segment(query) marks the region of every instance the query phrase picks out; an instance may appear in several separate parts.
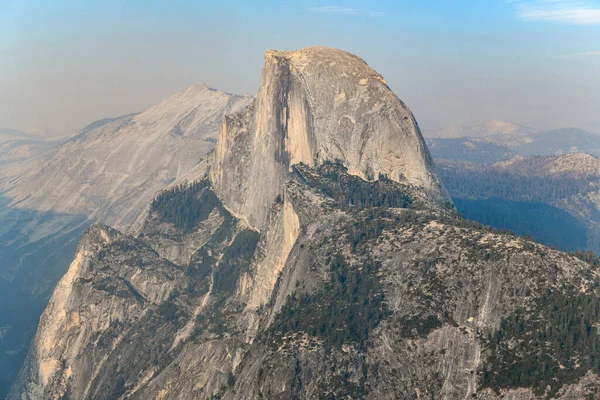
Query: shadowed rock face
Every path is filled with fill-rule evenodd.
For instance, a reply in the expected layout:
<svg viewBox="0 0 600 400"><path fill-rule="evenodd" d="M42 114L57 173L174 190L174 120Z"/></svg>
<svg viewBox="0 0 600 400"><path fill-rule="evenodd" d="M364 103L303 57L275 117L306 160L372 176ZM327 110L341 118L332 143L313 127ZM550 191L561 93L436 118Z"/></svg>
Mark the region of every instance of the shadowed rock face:
<svg viewBox="0 0 600 400"><path fill-rule="evenodd" d="M294 52L267 51L259 93L251 105L244 112L227 117L221 129L210 175L217 192L230 209L256 229L264 227L267 210L264 206L283 193L283 184L287 178L290 166L301 162L315 167L326 161L342 161L351 173L368 180L376 179L381 174L421 189L439 205L452 202L436 175L435 168L412 113L389 88L383 78L360 58L344 51L322 47L312 47Z"/></svg>

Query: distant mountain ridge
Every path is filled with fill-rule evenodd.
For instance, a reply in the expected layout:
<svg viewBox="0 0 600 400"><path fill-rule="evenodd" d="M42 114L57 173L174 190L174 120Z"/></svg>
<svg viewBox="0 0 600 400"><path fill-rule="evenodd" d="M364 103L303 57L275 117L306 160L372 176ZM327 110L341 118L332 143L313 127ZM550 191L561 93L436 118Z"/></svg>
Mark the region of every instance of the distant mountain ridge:
<svg viewBox="0 0 600 400"><path fill-rule="evenodd" d="M572 153L567 155L557 156L532 156L528 157L522 156L515 157L509 160L493 164L490 168L501 170L509 171L516 174L531 176L548 176L561 177L565 176L574 177L582 177L591 176L600 177L600 160L598 157L584 153Z"/></svg>
<svg viewBox="0 0 600 400"><path fill-rule="evenodd" d="M572 128L539 132L509 123L490 123L453 131L448 136L472 135L472 137L427 138L427 143L453 198L459 210L468 218L499 228L509 228L520 234L529 234L547 244L554 244L565 250L586 249L600 251L600 207L598 182L600 178L600 134Z"/></svg>
<svg viewBox="0 0 600 400"><path fill-rule="evenodd" d="M486 138L425 138L434 159L443 160L455 160L465 162L469 162L490 164L510 159L517 155L514 151L505 145L497 144Z"/></svg>
<svg viewBox="0 0 600 400"><path fill-rule="evenodd" d="M0 169L16 163L22 162L31 158L39 154L57 144L57 139L27 132L23 132L11 129L0 129Z"/></svg>
<svg viewBox="0 0 600 400"><path fill-rule="evenodd" d="M548 131L535 136L529 141L515 148L516 152L523 155L543 155L547 156L560 155L571 153L588 153L600 158L600 134L595 133L573 128L566 128Z"/></svg>
<svg viewBox="0 0 600 400"><path fill-rule="evenodd" d="M498 120L492 120L481 124L473 125L454 125L441 129L424 131L424 136L428 138L464 138L462 137L478 138L492 136L498 136L515 137L532 135L539 132L538 130L511 122Z"/></svg>
<svg viewBox="0 0 600 400"><path fill-rule="evenodd" d="M190 169L214 146L209 140L214 139L224 115L244 108L251 100L252 96L237 96L213 89L205 84L197 84L140 113L97 121L89 125L67 141L24 163L0 170L0 189L4 195L13 199L11 204L19 207L45 211L81 214L108 222L118 227L129 226L156 191L185 174Z"/></svg>
<svg viewBox="0 0 600 400"><path fill-rule="evenodd" d="M481 162L489 164L509 159L517 155L530 156L540 155L549 156L560 155L572 153L587 153L600 157L600 134L590 132L575 128L556 129L542 132L515 124L498 121L494 121L490 123L453 130L443 130L427 133L426 140L435 159L457 160L471 162Z"/></svg>

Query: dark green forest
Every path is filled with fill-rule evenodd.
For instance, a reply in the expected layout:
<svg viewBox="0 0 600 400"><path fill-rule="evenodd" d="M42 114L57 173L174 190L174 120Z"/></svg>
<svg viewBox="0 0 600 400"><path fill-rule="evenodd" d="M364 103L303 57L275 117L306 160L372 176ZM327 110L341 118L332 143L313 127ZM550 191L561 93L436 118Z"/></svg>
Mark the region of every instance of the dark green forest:
<svg viewBox="0 0 600 400"><path fill-rule="evenodd" d="M569 177L557 178L530 176L525 176L490 170L473 170L454 168L440 168L440 174L443 182L453 197L475 199L501 198L506 200L536 203L549 203L561 199L567 198L577 194L584 194L597 190L597 178L592 177L584 178L573 178Z"/></svg>
<svg viewBox="0 0 600 400"><path fill-rule="evenodd" d="M316 174L308 173L307 166L301 165L295 169L300 174L307 184L317 189L335 201L337 207L344 210L380 207L388 207L405 208L411 206L413 201L406 191L403 186L383 175L379 175L378 180L371 182L365 181L359 177L348 174L347 168L340 163L326 162L316 170Z"/></svg>
<svg viewBox="0 0 600 400"><path fill-rule="evenodd" d="M547 288L545 293L530 306L516 310L512 315L502 321L500 329L487 340L491 356L486 362L482 379L484 386L490 387L499 393L501 388L533 387L537 395L543 395L549 386L549 392L545 394L549 398L556 394L562 385L578 381L589 369L600 374L600 337L597 326L600 319L600 302L597 296L578 293L562 293Z"/></svg>
<svg viewBox="0 0 600 400"><path fill-rule="evenodd" d="M369 334L389 312L384 300L383 290L376 274L378 268L376 264L369 263L361 266L351 265L339 255L335 255L328 260L329 270L329 278L319 290L314 293L289 296L286 303L278 315L271 329L272 336L279 338L289 333L302 332L323 339L329 346L340 346L346 343L355 343L359 346L364 346L369 338Z"/></svg>
<svg viewBox="0 0 600 400"><path fill-rule="evenodd" d="M206 220L214 208L220 205L218 198L210 188L210 182L206 179L194 182L182 184L174 188L160 193L152 202L152 209L157 212L163 221L172 223L180 230L184 233L188 233L194 229L199 221Z"/></svg>
<svg viewBox="0 0 600 400"><path fill-rule="evenodd" d="M454 198L454 203L461 214L466 218L500 229L507 229L520 236L532 238L539 242L549 246L554 246L564 251L574 251L587 247L587 230L584 224L568 213L558 208L542 203L532 203L508 200L499 198L481 199L475 200L458 198Z"/></svg>

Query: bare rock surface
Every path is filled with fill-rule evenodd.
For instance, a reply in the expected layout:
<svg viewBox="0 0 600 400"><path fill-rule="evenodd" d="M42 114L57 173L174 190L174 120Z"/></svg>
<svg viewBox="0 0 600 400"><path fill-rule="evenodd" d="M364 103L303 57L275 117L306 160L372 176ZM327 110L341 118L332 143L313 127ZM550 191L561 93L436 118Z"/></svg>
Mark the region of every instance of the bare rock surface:
<svg viewBox="0 0 600 400"><path fill-rule="evenodd" d="M57 289L42 319L27 365L11 398L116 398L207 399L217 397L230 399L267 398L417 398L545 399L543 386L494 388L486 377L500 367L492 361L504 354L490 345L498 333L521 310L536 311L545 292L562 296L591 296L598 300L597 271L578 259L525 240L479 229L448 214L417 208L360 209L344 207L317 188L328 183L307 167L301 167L286 185L284 202L271 207L269 229L258 234L217 204L206 219L198 222L195 229L185 234L153 208L139 240L102 226L92 226L81 241L76 258ZM554 388L558 398L571 399L583 394L598 394L600 381L596 372L583 370ZM293 245L280 267L268 260L280 259L285 239L282 229L287 206L296 214L298 226ZM513 370L523 369L521 356L515 355ZM556 358L554 368L567 361Z"/></svg>
<svg viewBox="0 0 600 400"><path fill-rule="evenodd" d="M45 150L59 143L59 140L32 133L18 131L10 129L0 129L0 168L4 168L12 164L22 162L32 157L41 153Z"/></svg>
<svg viewBox="0 0 600 400"><path fill-rule="evenodd" d="M227 117L220 131L210 173L216 191L233 213L247 220L250 225L258 229L263 228L267 217L265 205L270 203L281 193L291 165L301 162L315 167L326 161L341 160L351 173L368 180L376 179L380 174L420 188L439 204L452 203L436 174L434 166L415 119L408 107L391 91L382 77L357 56L340 50L322 47L311 47L294 52L270 51L266 52L259 93L252 104L244 112Z"/></svg>

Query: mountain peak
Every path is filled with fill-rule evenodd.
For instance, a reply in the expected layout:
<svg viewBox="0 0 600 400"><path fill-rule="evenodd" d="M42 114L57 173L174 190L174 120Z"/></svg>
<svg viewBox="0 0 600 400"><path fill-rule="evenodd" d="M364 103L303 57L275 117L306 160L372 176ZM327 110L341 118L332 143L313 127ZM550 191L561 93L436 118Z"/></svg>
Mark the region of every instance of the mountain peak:
<svg viewBox="0 0 600 400"><path fill-rule="evenodd" d="M200 83L188 87L140 113L133 120L143 125L151 125L160 124L164 126L164 129L171 129L178 126L183 129L183 133L186 133L180 122L184 120L198 109L207 110L216 110L232 98L242 98L234 95L215 89L204 83Z"/></svg>
<svg viewBox="0 0 600 400"><path fill-rule="evenodd" d="M375 79L385 84L383 77L374 70L360 57L346 51L335 48L322 46L313 46L294 51L276 50L268 50L265 55L265 60L267 64L271 61L278 62L287 62L294 68L300 72L308 71L307 72L319 70L329 76L331 74L340 73L342 78L351 81L355 80L362 81L361 85L366 85L365 79ZM324 81L323 76L318 81Z"/></svg>
<svg viewBox="0 0 600 400"><path fill-rule="evenodd" d="M197 83L187 87L182 91L185 93L191 93L200 92L208 90L216 90L209 85L205 83Z"/></svg>
<svg viewBox="0 0 600 400"><path fill-rule="evenodd" d="M519 125L512 122L494 119L484 124L487 129L487 131L491 133L510 134L520 130L523 127Z"/></svg>
<svg viewBox="0 0 600 400"><path fill-rule="evenodd" d="M409 184L424 191L430 199L439 204L452 203L438 178L430 155L415 119L408 107L391 91L383 78L360 58L345 51L323 47L311 47L297 51L267 51L258 94L252 106L240 114L227 117L220 132L211 170L211 179L224 202L235 214L247 220L252 227L260 229L267 215L266 204L272 204L275 199L283 194L284 183L292 165L301 163L314 167L330 161L343 163L350 173L371 181L382 175Z"/></svg>
<svg viewBox="0 0 600 400"><path fill-rule="evenodd" d="M313 46L293 51L271 49L266 51L265 55L265 59L274 58L284 58L289 60L302 61L307 61L321 59L326 59L330 60L335 59L339 60L346 59L351 59L359 62L365 65L367 65L366 61L354 54L340 49L324 46Z"/></svg>
<svg viewBox="0 0 600 400"><path fill-rule="evenodd" d="M79 132L75 140L70 140L54 148L48 154L14 166L8 171L2 172L20 179L8 180L1 189L20 206L34 209L87 215L120 228L125 227L135 219L148 200L165 185L182 176L197 164L213 146L214 139L225 114L239 111L250 103L250 98L233 95L214 89L205 84L197 84L183 90L140 113L116 118L108 118L92 123Z"/></svg>

